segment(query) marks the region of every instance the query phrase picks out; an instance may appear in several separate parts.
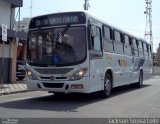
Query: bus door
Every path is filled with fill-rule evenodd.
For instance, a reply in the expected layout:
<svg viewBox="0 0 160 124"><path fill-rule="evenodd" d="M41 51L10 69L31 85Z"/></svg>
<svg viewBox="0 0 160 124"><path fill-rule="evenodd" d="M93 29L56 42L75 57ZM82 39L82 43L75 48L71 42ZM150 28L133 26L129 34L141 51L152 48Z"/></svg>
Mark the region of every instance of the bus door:
<svg viewBox="0 0 160 124"><path fill-rule="evenodd" d="M90 85L91 91L101 90L103 85L102 86L103 70L102 71L103 67L102 55L103 57L102 48L102 34L101 30L102 25L101 24L99 25L95 24L91 24L90 27L90 34L89 39L90 53L89 51L90 57Z"/></svg>

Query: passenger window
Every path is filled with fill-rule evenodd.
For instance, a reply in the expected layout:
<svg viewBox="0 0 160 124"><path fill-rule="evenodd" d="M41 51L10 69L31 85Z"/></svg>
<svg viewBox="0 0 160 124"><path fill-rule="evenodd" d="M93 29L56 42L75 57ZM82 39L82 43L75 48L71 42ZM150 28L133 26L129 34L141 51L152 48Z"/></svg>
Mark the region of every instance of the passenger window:
<svg viewBox="0 0 160 124"><path fill-rule="evenodd" d="M139 55L140 57L144 57L143 49L143 45L142 41L138 41L139 43L138 47L139 51Z"/></svg>
<svg viewBox="0 0 160 124"><path fill-rule="evenodd" d="M128 35L124 35L124 42L125 40L124 49L124 53L127 55L131 56L132 54L132 52L130 42L130 37Z"/></svg>
<svg viewBox="0 0 160 124"><path fill-rule="evenodd" d="M116 31L114 31L115 41L120 42L121 42L121 36L120 32Z"/></svg>
<svg viewBox="0 0 160 124"><path fill-rule="evenodd" d="M136 39L134 37L132 40L133 52L134 57L135 56L139 56L138 49L138 43Z"/></svg>
<svg viewBox="0 0 160 124"><path fill-rule="evenodd" d="M152 56L152 49L150 44L149 46L149 57L151 60Z"/></svg>
<svg viewBox="0 0 160 124"><path fill-rule="evenodd" d="M36 49L36 35L32 35L31 38L31 48L32 50Z"/></svg>
<svg viewBox="0 0 160 124"><path fill-rule="evenodd" d="M103 34L105 39L112 39L112 31L109 27L105 26L104 29L104 33Z"/></svg>
<svg viewBox="0 0 160 124"><path fill-rule="evenodd" d="M129 45L130 44L129 41L129 36L128 35L124 35L125 44Z"/></svg>
<svg viewBox="0 0 160 124"><path fill-rule="evenodd" d="M139 42L138 48L142 49L143 47L142 46L142 42L141 41L137 41Z"/></svg>
<svg viewBox="0 0 160 124"><path fill-rule="evenodd" d="M148 51L148 46L145 42L144 45L144 51Z"/></svg>
<svg viewBox="0 0 160 124"><path fill-rule="evenodd" d="M104 27L103 33L104 39L104 51L111 52L113 52L114 51L112 37L112 31L109 27L105 26Z"/></svg>
<svg viewBox="0 0 160 124"><path fill-rule="evenodd" d="M91 36L92 42L91 44L92 50L99 50L100 52L101 48L101 37L100 28L96 27L95 29L95 33L93 37L93 35Z"/></svg>
<svg viewBox="0 0 160 124"><path fill-rule="evenodd" d="M144 57L147 58L148 58L148 45L145 43L143 43L144 53Z"/></svg>
<svg viewBox="0 0 160 124"><path fill-rule="evenodd" d="M114 45L114 49L115 53L122 54L124 53L122 39L121 41L122 37L122 34L120 32L115 30L114 33L114 40L115 38Z"/></svg>
<svg viewBox="0 0 160 124"><path fill-rule="evenodd" d="M150 58L149 55L149 45L147 44L146 43L147 47L148 58Z"/></svg>

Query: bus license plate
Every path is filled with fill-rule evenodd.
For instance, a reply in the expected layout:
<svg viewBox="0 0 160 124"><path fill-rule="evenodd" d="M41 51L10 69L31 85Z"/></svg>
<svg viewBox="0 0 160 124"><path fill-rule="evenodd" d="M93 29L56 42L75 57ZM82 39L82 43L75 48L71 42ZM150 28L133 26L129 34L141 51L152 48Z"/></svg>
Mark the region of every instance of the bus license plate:
<svg viewBox="0 0 160 124"><path fill-rule="evenodd" d="M71 88L74 89L83 89L83 84L75 84L71 85Z"/></svg>

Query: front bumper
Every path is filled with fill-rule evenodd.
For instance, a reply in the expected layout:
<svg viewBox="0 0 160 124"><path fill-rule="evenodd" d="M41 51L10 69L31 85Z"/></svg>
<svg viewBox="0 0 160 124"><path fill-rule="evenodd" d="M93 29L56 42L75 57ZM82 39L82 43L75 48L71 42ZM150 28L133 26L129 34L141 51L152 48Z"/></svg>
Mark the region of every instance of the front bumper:
<svg viewBox="0 0 160 124"><path fill-rule="evenodd" d="M32 80L27 77L27 89L30 90L43 91L56 92L71 93L89 93L90 91L89 86L90 88L89 84L90 85L89 77L84 77L80 80L74 81L54 81L38 80Z"/></svg>

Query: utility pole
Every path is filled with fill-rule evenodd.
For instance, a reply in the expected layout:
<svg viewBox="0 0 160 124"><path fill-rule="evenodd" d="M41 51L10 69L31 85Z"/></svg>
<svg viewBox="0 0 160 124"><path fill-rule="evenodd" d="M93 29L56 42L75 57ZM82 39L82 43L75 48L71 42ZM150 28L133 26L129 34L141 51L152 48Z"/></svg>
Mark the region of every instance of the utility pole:
<svg viewBox="0 0 160 124"><path fill-rule="evenodd" d="M18 31L20 28L20 6L19 8L19 14L18 25Z"/></svg>
<svg viewBox="0 0 160 124"><path fill-rule="evenodd" d="M152 27L152 0L145 0L146 6L146 11L145 9L144 13L146 16L146 20L145 35L145 39L149 42L150 42L152 49L153 51L153 42Z"/></svg>
<svg viewBox="0 0 160 124"><path fill-rule="evenodd" d="M89 1L90 0L83 0L85 1L84 6L84 10L88 10L90 6Z"/></svg>
<svg viewBox="0 0 160 124"><path fill-rule="evenodd" d="M30 11L30 17L32 17L32 5L33 1L31 0L31 4Z"/></svg>

